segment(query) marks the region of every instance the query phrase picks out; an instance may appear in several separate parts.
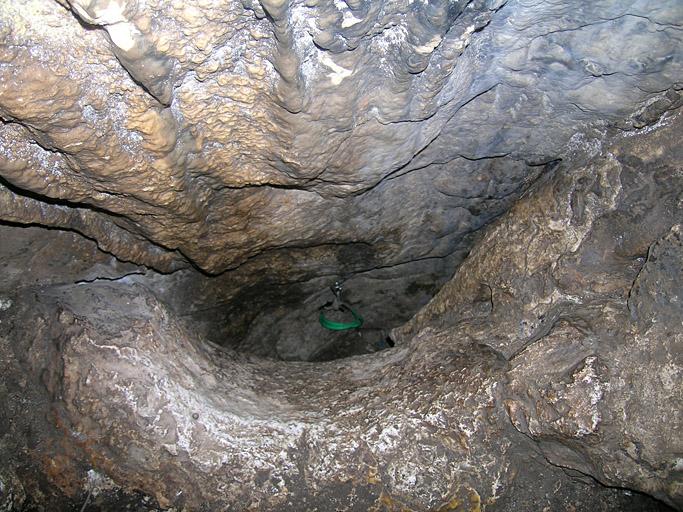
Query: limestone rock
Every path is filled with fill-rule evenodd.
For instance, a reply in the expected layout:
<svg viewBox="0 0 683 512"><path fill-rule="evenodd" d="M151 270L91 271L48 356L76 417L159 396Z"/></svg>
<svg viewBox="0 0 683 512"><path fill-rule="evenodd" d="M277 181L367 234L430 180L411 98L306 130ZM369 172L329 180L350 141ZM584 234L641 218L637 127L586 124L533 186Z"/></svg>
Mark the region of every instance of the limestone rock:
<svg viewBox="0 0 683 512"><path fill-rule="evenodd" d="M468 341L474 339L499 351L511 363L509 374L512 396L506 399L507 412L516 428L537 441L550 463L585 473L607 484L637 489L679 506L683 498L678 457L682 427L679 402L683 391L681 349L683 340L680 299L683 288L680 239L683 183L680 172L681 150L673 141L680 132L681 120L678 116L669 128L643 137L634 145L626 135L573 173L559 173L539 186L491 228L454 277L416 317L393 334L399 340L436 326Z"/></svg>
<svg viewBox="0 0 683 512"><path fill-rule="evenodd" d="M425 510L664 510L683 507L681 420L683 313L682 47L683 8L680 2L495 0L434 1L120 0L0 1L0 381L0 510L79 510L88 499L102 510ZM317 314L335 280L345 280L345 299L365 316L365 330L336 337L319 326ZM396 347L376 345L389 334Z"/></svg>
<svg viewBox="0 0 683 512"><path fill-rule="evenodd" d="M7 425L12 441L21 447L29 423L41 447L27 455L34 472L51 475L46 485L25 477L24 488L50 488L60 501L83 497L93 472L126 489L139 489L154 497L161 507L240 510L302 510L335 508L341 510L532 509L540 503L585 510L663 510L656 503L615 490L622 487L646 493L675 507L682 505L680 468L681 314L680 232L681 228L680 116L674 116L650 133L617 136L596 153L580 151L535 185L513 208L488 228L454 277L410 323L394 332L399 346L374 354L315 364L274 361L234 352L201 339L155 296L153 279L148 286L106 280L19 290L11 296L12 308L0 312L0 336L7 387L22 386L35 406ZM606 485L578 483L574 475L587 475ZM17 411L18 401L6 393L6 411ZM20 449L9 459L27 461Z"/></svg>
<svg viewBox="0 0 683 512"><path fill-rule="evenodd" d="M70 0L65 6L33 0L0 5L1 49L0 129L1 217L14 222L39 223L81 231L120 257L167 271L190 261L212 274L286 249L364 244L374 250L377 264L384 265L455 253L463 236L487 222L505 197L515 198L549 161L560 159L576 129L641 126L655 122L663 111L680 106L682 10L675 0L652 6L647 2L562 3L469 1L455 3L370 2L366 3L205 1L193 6L159 1Z"/></svg>

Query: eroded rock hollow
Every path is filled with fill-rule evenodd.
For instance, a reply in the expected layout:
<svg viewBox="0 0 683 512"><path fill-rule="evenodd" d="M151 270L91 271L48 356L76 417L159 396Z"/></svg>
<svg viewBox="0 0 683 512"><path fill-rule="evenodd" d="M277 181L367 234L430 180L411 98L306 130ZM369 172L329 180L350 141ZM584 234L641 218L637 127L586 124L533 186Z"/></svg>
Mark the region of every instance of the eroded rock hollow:
<svg viewBox="0 0 683 512"><path fill-rule="evenodd" d="M449 510L476 511L662 511L683 509L682 359L683 329L683 6L680 1L400 0L197 0L0 0L0 511L132 510L217 511Z"/></svg>

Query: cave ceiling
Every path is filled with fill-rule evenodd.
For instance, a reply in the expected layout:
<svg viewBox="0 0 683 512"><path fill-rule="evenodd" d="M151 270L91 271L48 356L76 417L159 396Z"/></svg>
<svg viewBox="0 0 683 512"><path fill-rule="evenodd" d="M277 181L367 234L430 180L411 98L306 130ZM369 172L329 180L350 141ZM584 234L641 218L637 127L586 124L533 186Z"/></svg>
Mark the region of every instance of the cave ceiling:
<svg viewBox="0 0 683 512"><path fill-rule="evenodd" d="M447 2L395 1L241 1L29 0L0 2L0 219L14 223L50 226L79 232L119 258L167 272L192 265L212 275L252 262L295 280L301 261L309 261L310 274L355 272L429 258L442 258L467 249L469 235L504 211L531 183L575 146L599 138L607 129L632 130L654 123L663 112L680 105L683 9L676 0L655 3L640 1L561 2L482 0Z"/></svg>

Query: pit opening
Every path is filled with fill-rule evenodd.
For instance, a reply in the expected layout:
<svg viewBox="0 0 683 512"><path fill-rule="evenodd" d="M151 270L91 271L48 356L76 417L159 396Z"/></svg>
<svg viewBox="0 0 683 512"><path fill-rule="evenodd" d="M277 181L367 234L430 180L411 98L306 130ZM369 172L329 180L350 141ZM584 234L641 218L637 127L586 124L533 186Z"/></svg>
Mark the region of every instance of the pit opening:
<svg viewBox="0 0 683 512"><path fill-rule="evenodd" d="M235 282L230 276L208 277L194 271L167 276L151 273L132 277L132 281L148 286L183 319L190 328L212 342L239 352L276 360L320 362L376 352L395 346L389 332L404 323L432 298L451 273L446 270L446 263L439 262L439 266L410 263L393 268L359 273L348 277L343 281L342 304L347 307L340 311L330 287L341 279L334 275L317 278L294 284L281 283L265 278L257 284L236 290L232 287L223 288L223 283Z"/></svg>

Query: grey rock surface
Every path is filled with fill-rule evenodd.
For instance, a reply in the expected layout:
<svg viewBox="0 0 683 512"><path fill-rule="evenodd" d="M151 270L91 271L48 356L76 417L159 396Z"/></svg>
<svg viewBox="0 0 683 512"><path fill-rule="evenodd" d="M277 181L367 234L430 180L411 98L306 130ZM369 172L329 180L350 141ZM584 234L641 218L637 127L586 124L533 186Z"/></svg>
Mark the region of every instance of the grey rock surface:
<svg viewBox="0 0 683 512"><path fill-rule="evenodd" d="M681 307L681 243L683 187L679 138L682 119L679 114L665 118L658 127L575 148L574 155L538 182L504 215L487 228L455 275L411 321L393 332L398 346L378 353L313 364L275 361L222 348L189 331L173 309L160 302L152 284L124 280L25 287L11 294L12 307L0 312L3 374L4 448L10 455L3 482L23 481L12 496L39 491L55 503L83 499L95 475L114 489L141 490L154 497L160 507L178 510L538 510L665 510L683 505L681 467ZM17 388L32 406L23 411Z"/></svg>
<svg viewBox="0 0 683 512"><path fill-rule="evenodd" d="M146 273L146 268L129 263L125 263L98 249L97 244L91 240L87 240L79 234L60 230L49 230L36 226L0 225L0 270L2 277L0 281L0 293L13 293L20 289L38 285L43 286L100 280L114 280L128 276Z"/></svg>
<svg viewBox="0 0 683 512"><path fill-rule="evenodd" d="M494 224L448 284L409 322L394 332L396 340L409 340L424 329L450 330L454 336L478 340L499 352L512 365L508 374L513 395L505 404L514 427L536 440L549 462L587 474L607 484L638 489L681 506L680 448L683 340L680 295L683 291L680 238L683 216L683 188L680 146L673 141L680 136L680 117L675 118L670 127L636 139L628 135L596 153L580 171L556 174L515 205L509 214Z"/></svg>
<svg viewBox="0 0 683 512"><path fill-rule="evenodd" d="M158 280L180 312L202 326L216 316L233 319L230 333L207 327L214 341L256 353L298 359L314 357L320 335L311 319L312 303L337 279L349 280L347 291L374 329L392 329L410 318L446 280L471 248L479 229L503 213L538 178L585 140L602 139L610 128L631 131L655 124L664 113L681 106L683 9L678 1L542 2L538 1L372 2L204 0L194 5L163 1L63 0L59 2L29 1L0 3L0 220L65 229L81 233L118 258L167 273L187 268L186 273ZM295 331L313 342L288 343ZM195 271L221 276L215 282ZM268 322L279 324L264 338Z"/></svg>
<svg viewBox="0 0 683 512"><path fill-rule="evenodd" d="M0 510L79 510L87 498L103 510L380 510L662 510L683 508L683 448L681 431L683 312L683 187L682 154L683 6L680 1L402 0L200 0L193 2L157 0L0 0L0 460ZM344 299L365 318L363 331L327 332L318 324L318 307L330 299L329 285L344 280Z"/></svg>
<svg viewBox="0 0 683 512"><path fill-rule="evenodd" d="M13 222L38 223L79 230L122 258L169 271L191 262L212 274L260 257L275 261L280 250L323 247L342 259L341 248L358 244L373 252L375 265L389 265L453 253L462 248L461 239L501 212L542 170L542 164L562 158L572 137L590 128L644 126L680 103L682 9L679 2L614 1L553 3L532 1L400 2L245 2L212 0L193 5L153 1L72 0L58 4L34 0L0 4L2 38L0 107L1 117L2 218ZM292 271L290 265L278 268L280 274Z"/></svg>

